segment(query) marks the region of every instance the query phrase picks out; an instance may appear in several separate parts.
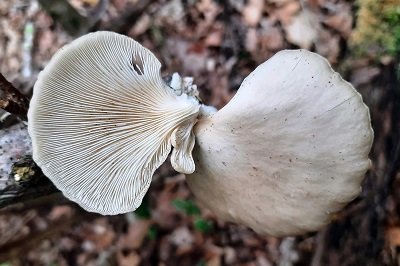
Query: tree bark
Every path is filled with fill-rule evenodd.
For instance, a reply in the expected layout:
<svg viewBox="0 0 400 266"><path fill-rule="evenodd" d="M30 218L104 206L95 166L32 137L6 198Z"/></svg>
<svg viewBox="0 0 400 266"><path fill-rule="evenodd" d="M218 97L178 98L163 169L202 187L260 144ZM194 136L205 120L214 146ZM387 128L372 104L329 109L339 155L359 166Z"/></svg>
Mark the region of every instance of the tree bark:
<svg viewBox="0 0 400 266"><path fill-rule="evenodd" d="M27 115L29 104L29 100L16 89L11 83L7 81L5 77L0 73L0 107L6 111L17 116L24 121L27 121Z"/></svg>
<svg viewBox="0 0 400 266"><path fill-rule="evenodd" d="M63 201L64 199L59 191L48 178L44 176L40 169L33 161L31 156L25 156L13 165L12 171L7 185L3 190L0 190L0 211L18 208L26 208L26 206L35 205L51 195L58 193L60 194L57 198L57 200Z"/></svg>

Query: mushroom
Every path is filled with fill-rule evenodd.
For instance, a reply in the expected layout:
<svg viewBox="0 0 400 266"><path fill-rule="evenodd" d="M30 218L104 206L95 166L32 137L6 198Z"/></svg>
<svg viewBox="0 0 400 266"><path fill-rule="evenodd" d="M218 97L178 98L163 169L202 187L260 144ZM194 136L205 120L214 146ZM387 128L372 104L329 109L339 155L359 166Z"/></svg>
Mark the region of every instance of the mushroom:
<svg viewBox="0 0 400 266"><path fill-rule="evenodd" d="M160 77L160 63L152 53L128 37L109 32L97 32L83 36L60 50L41 73L35 85L28 115L29 130L33 143L33 157L43 171L66 196L87 210L109 215L133 211L139 206L150 184L153 173L166 159L172 148L171 163L176 171L187 174L187 181L197 199L221 219L244 224L259 233L279 236L296 234L316 230L329 221L333 214L359 194L362 179L370 164L368 157L373 137L368 109L357 91L332 70L328 62L317 54L305 50L281 51L260 66L247 77L232 100L218 112L215 108L201 104L193 79L173 75L169 87Z"/></svg>
<svg viewBox="0 0 400 266"><path fill-rule="evenodd" d="M33 158L46 175L67 198L76 202L86 210L103 214L118 214L135 210L140 204L149 186L154 172L166 159L173 145L175 149L170 159L176 170L186 173L194 172L194 164L191 152L194 145L194 137L191 130L196 121L201 106L197 99L183 92L178 95L163 82L160 73L161 64L154 55L131 38L111 32L98 32L89 34L77 39L57 52L46 67L40 74L35 85L28 115L29 132L33 142Z"/></svg>
<svg viewBox="0 0 400 266"><path fill-rule="evenodd" d="M245 79L235 96L226 106L216 113L199 121L195 126L194 132L197 144L193 153L196 166L195 172L187 177L188 184L199 201L214 212L220 219L239 223L250 227L258 233L276 236L293 235L316 230L328 222L333 214L358 195L363 178L370 165L368 154L372 145L373 135L368 108L363 102L360 94L337 73L333 71L327 60L316 54L305 50L285 50L278 53L266 62L262 64Z"/></svg>

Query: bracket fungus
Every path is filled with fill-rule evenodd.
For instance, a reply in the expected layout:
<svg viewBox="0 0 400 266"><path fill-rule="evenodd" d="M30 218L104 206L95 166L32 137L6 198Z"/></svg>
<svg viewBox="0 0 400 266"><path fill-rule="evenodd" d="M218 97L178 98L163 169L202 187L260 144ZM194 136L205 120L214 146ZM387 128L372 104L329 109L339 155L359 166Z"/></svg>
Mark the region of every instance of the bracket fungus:
<svg viewBox="0 0 400 266"><path fill-rule="evenodd" d="M359 194L363 178L370 165L368 157L373 138L369 112L359 93L337 73L333 71L327 60L316 54L305 50L286 51L279 52L252 72L243 82L237 93L229 103L213 116L201 120L196 124L195 131L197 146L194 151L196 171L187 178L189 186L200 201L224 220L232 221L247 225L258 233L278 236L298 234L309 231L314 231L329 222L332 215Z"/></svg>
<svg viewBox="0 0 400 266"><path fill-rule="evenodd" d="M33 158L43 171L62 192L68 198L76 202L86 210L103 214L117 214L135 210L140 204L149 186L154 172L166 159L173 143L177 151L173 153L171 160L176 169L185 173L193 172L194 164L191 152L194 140L193 134L182 134L183 129L191 129L196 120L201 106L197 99L184 93L178 96L163 81L160 74L161 64L151 52L130 38L112 32L98 32L83 36L58 51L38 77L31 102L28 115L29 132L33 142Z"/></svg>
<svg viewBox="0 0 400 266"><path fill-rule="evenodd" d="M109 32L97 32L83 36L60 50L41 73L35 86L28 115L29 130L33 143L33 157L43 171L66 196L87 210L109 215L133 211L139 206L150 184L153 173L166 159L172 148L171 165L179 172L187 174L187 181L197 199L223 220L237 222L250 227L259 233L280 236L297 234L315 230L327 223L333 214L358 195L363 177L370 164L368 157L373 137L369 112L359 93L333 70L325 59L314 53L305 50L281 51L260 66L245 79L234 98L221 110L201 104L198 99L198 91L192 80L174 75L170 85L165 84L160 75L161 64L152 53L128 37Z"/></svg>

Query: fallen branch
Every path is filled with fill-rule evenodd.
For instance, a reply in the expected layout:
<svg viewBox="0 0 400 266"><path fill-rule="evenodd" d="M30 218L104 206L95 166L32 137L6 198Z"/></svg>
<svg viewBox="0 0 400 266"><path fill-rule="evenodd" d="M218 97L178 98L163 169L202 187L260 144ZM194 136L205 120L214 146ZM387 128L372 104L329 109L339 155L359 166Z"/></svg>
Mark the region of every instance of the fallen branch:
<svg viewBox="0 0 400 266"><path fill-rule="evenodd" d="M21 119L25 121L27 120L27 115L29 103L28 99L17 90L11 83L7 81L5 77L0 73L0 107L6 111L17 116Z"/></svg>
<svg viewBox="0 0 400 266"><path fill-rule="evenodd" d="M52 194L59 193L59 191L48 178L44 176L39 167L35 164L30 156L25 156L13 165L11 175L8 184L4 190L0 190L0 210L3 210L13 208L20 208L28 204L29 205L34 204L38 201L41 202L41 198L45 198Z"/></svg>

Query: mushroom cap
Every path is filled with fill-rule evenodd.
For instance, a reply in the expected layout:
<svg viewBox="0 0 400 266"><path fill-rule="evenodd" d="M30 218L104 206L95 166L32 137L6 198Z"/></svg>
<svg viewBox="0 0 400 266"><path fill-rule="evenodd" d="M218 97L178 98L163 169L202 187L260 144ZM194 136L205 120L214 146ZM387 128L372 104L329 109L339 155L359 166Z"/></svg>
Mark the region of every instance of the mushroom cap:
<svg viewBox="0 0 400 266"><path fill-rule="evenodd" d="M166 159L171 149L171 137L177 129L195 122L200 105L196 99L185 94L178 96L163 81L160 74L161 64L151 52L130 38L111 32L95 32L77 39L57 52L46 67L40 74L35 85L28 115L29 132L33 142L33 158L43 171L63 193L68 198L76 202L86 210L103 214L117 214L135 210L140 204L149 186L154 172ZM189 160L193 157L185 155L178 163L183 160ZM189 172L193 170L184 168Z"/></svg>
<svg viewBox="0 0 400 266"><path fill-rule="evenodd" d="M361 182L370 165L368 155L372 144L373 136L368 108L363 102L360 94L337 73L333 71L327 60L317 54L303 50L286 50L278 53L251 73L243 82L237 93L227 105L215 114L200 120L195 126L196 143L193 153L196 165L196 171L187 177L188 184L199 201L214 212L221 219L243 224L250 227L258 233L276 236L293 235L316 230L330 221L332 214L340 209L359 194Z"/></svg>

